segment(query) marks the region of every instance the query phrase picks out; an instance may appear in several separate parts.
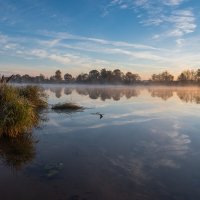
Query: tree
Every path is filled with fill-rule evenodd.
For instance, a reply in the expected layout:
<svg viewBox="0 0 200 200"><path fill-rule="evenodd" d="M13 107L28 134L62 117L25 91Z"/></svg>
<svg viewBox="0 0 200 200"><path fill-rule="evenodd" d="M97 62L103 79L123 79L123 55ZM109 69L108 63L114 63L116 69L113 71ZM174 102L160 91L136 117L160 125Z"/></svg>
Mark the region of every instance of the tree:
<svg viewBox="0 0 200 200"><path fill-rule="evenodd" d="M111 82L112 78L112 71L108 70L107 71L104 67L104 69L101 69L100 74L100 78L99 78L101 83L106 83Z"/></svg>
<svg viewBox="0 0 200 200"><path fill-rule="evenodd" d="M45 81L45 76L42 74L41 73L38 77L38 82L42 82Z"/></svg>
<svg viewBox="0 0 200 200"><path fill-rule="evenodd" d="M67 82L71 82L73 78L71 74L66 73L64 76L64 80Z"/></svg>
<svg viewBox="0 0 200 200"><path fill-rule="evenodd" d="M167 72L169 71L164 71L164 72L160 74L161 78L161 81L168 82L173 81L174 77L174 76L169 73Z"/></svg>
<svg viewBox="0 0 200 200"><path fill-rule="evenodd" d="M15 82L21 82L21 75L19 74L18 74L14 75L15 76L11 79Z"/></svg>
<svg viewBox="0 0 200 200"><path fill-rule="evenodd" d="M172 82L174 78L175 77L168 72L169 71L165 71L159 74L154 74L152 75L152 79L151 80L155 82L163 82L167 83L168 82Z"/></svg>
<svg viewBox="0 0 200 200"><path fill-rule="evenodd" d="M31 82L32 79L31 76L30 76L27 74L26 74L22 76L22 82Z"/></svg>
<svg viewBox="0 0 200 200"><path fill-rule="evenodd" d="M197 77L197 72L199 71L195 72L194 70L186 70L182 72L178 77L178 81L184 82L191 81L196 81Z"/></svg>
<svg viewBox="0 0 200 200"><path fill-rule="evenodd" d="M105 83L107 80L107 71L104 67L104 69L101 69L100 74L100 78L101 82Z"/></svg>
<svg viewBox="0 0 200 200"><path fill-rule="evenodd" d="M91 70L89 73L89 77L88 77L90 82L97 82L99 80L100 74L98 70Z"/></svg>
<svg viewBox="0 0 200 200"><path fill-rule="evenodd" d="M155 82L158 81L160 81L160 76L156 74L153 74L151 80Z"/></svg>
<svg viewBox="0 0 200 200"><path fill-rule="evenodd" d="M82 73L78 75L76 79L77 82L81 82L86 83L88 80L89 75L86 73Z"/></svg>
<svg viewBox="0 0 200 200"><path fill-rule="evenodd" d="M51 76L50 79L50 81L55 81L56 80L55 76Z"/></svg>
<svg viewBox="0 0 200 200"><path fill-rule="evenodd" d="M200 82L200 70L199 68L196 72L196 78L197 82Z"/></svg>
<svg viewBox="0 0 200 200"><path fill-rule="evenodd" d="M123 81L124 77L123 71L122 73L121 70L117 69L115 69L112 74L113 76L113 78L114 82L118 82L119 83Z"/></svg>
<svg viewBox="0 0 200 200"><path fill-rule="evenodd" d="M127 72L124 78L126 84L132 84L136 82L141 80L140 76L137 74L132 74L131 72Z"/></svg>
<svg viewBox="0 0 200 200"><path fill-rule="evenodd" d="M55 80L60 81L62 80L62 74L60 70L57 70L55 73Z"/></svg>
<svg viewBox="0 0 200 200"><path fill-rule="evenodd" d="M187 77L185 73L182 72L178 77L177 80L183 82L187 81Z"/></svg>

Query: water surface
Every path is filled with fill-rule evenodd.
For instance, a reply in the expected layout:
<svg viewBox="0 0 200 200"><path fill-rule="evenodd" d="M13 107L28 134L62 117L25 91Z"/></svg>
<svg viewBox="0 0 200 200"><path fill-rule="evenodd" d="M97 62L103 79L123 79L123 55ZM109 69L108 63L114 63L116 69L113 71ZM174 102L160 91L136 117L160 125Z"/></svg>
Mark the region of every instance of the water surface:
<svg viewBox="0 0 200 200"><path fill-rule="evenodd" d="M52 111L50 108L44 112L46 120L42 122L40 127L33 130L32 136L26 137L19 141L0 141L0 184L1 200L36 200L40 199L57 200L159 200L193 200L200 199L200 92L200 88L171 88L151 87L147 88L131 87L107 87L61 86L45 85L44 88L49 96L49 104L68 101L77 103L85 107L85 111L72 113ZM97 113L104 114L101 119Z"/></svg>

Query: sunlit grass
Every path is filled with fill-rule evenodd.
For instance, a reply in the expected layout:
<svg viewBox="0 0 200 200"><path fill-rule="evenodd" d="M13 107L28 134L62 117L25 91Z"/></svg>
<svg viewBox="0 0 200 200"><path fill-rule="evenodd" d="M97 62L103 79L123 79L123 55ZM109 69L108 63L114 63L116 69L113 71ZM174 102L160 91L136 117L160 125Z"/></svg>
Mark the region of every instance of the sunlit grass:
<svg viewBox="0 0 200 200"><path fill-rule="evenodd" d="M40 90L40 89L34 86L29 86L21 88L19 88L3 84L4 85L0 85L0 136L12 137L16 137L20 135L29 132L35 125L36 127L39 122L39 117L38 108L43 108L47 106L47 104L45 100L45 96Z"/></svg>
<svg viewBox="0 0 200 200"><path fill-rule="evenodd" d="M43 91L42 89L37 86L25 86L27 87L22 87L18 88L19 94L20 96L26 98L24 99L28 99L28 101L32 103L32 105L36 108L46 108L48 104L47 103L47 96Z"/></svg>

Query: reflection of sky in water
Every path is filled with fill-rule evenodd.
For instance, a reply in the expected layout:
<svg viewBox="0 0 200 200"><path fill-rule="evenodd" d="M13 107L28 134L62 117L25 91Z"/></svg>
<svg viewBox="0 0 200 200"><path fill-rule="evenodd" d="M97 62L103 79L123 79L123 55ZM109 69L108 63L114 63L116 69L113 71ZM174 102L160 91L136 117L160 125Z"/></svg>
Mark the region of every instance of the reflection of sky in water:
<svg viewBox="0 0 200 200"><path fill-rule="evenodd" d="M87 108L82 112L68 113L56 113L49 108L47 113L48 121L44 122L41 128L35 130L34 135L39 141L36 147L36 159L18 174L18 180L14 176L8 173L8 169L2 166L0 169L8 175L4 176L0 171L0 176L4 177L0 182L1 187L5 178L17 184L19 180L28 193L32 193L26 185L39 185L31 189L37 189L35 197L39 198L58 199L71 199L75 198L84 199L114 199L118 200L131 199L200 199L200 174L199 170L200 164L200 136L199 132L200 126L199 122L200 118L198 101L199 89L195 88L190 90L177 88L170 89L140 88L135 89L120 87L101 89L99 86L96 91L91 88L64 88L55 87L47 89L49 96L49 103L54 104L59 102L72 101ZM41 166L45 164L62 162L64 167L59 176L50 181L45 179L42 174ZM99 116L94 114L97 112L104 114L103 118L99 120ZM3 198L7 195L5 187L4 186ZM22 195L20 199L24 200L26 195ZM17 193L15 188L13 194ZM13 197L11 193L9 197Z"/></svg>

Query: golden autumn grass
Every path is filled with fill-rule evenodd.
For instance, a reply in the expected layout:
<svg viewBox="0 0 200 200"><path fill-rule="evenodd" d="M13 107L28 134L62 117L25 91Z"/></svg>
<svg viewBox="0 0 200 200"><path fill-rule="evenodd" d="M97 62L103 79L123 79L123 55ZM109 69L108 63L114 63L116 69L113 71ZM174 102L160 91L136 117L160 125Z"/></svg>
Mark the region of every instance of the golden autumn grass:
<svg viewBox="0 0 200 200"><path fill-rule="evenodd" d="M11 86L7 84L1 84L0 87L0 136L12 137L12 138L28 132L33 128L31 127L37 126L39 121L39 113L38 109L42 108L47 107L46 97L42 90L36 86L17 87Z"/></svg>

